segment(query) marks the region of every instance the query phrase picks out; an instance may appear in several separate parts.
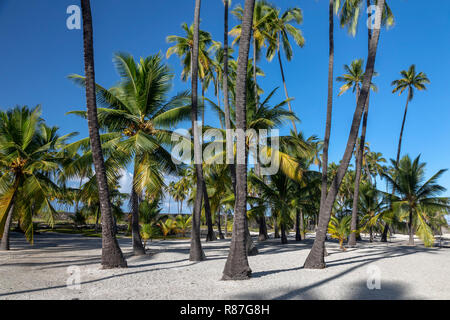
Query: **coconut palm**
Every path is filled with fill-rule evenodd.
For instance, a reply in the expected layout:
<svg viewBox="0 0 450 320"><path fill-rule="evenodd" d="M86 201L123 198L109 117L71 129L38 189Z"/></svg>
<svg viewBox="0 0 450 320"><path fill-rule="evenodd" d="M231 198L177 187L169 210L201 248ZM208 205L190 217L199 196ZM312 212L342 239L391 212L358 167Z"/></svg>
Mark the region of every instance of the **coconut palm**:
<svg viewBox="0 0 450 320"><path fill-rule="evenodd" d="M176 221L169 218L168 218L163 221L161 221L157 224L159 228L160 228L163 235L164 241L168 235L172 233L176 233L178 230L177 222Z"/></svg>
<svg viewBox="0 0 450 320"><path fill-rule="evenodd" d="M197 79L199 76L201 84L202 102L201 106L202 116L202 123L205 124L205 92L209 86L213 78L213 73L211 67L212 62L209 53L210 49L216 50L219 46L219 44L212 40L210 32L199 30L196 33L195 22L189 28L186 23L182 23L182 27L185 32L185 37L179 36L168 36L166 40L169 43L176 43L166 51L166 58L169 58L172 54L176 54L182 61L182 65L184 66L182 74L182 80L186 82L190 75L193 82L192 71L194 68L194 37L198 37L198 47L196 53ZM206 217L208 224L208 229L207 240L210 241L216 240L212 228L211 215L208 195L203 191L202 195L206 212ZM203 185L204 181L200 181ZM208 47L212 45L209 49Z"/></svg>
<svg viewBox="0 0 450 320"><path fill-rule="evenodd" d="M321 207L319 217L319 223L314 244L304 264L305 268L325 268L324 255L324 244L333 206L341 183L347 170L357 138L362 116L372 81L372 77L374 72L374 68L377 49L381 26L381 15L385 2L384 0L378 0L375 23L372 37L371 37L368 57L367 61L365 74L362 87L354 114L350 132L345 151L335 178L334 178L328 193L322 191ZM324 142L324 155L323 162L324 167L327 160L325 158L325 151L328 147L328 142ZM332 8L332 4L333 0L330 0L330 11ZM322 188L327 187L322 180Z"/></svg>
<svg viewBox="0 0 450 320"><path fill-rule="evenodd" d="M327 231L330 234L331 238L337 239L339 242L339 246L341 250L346 251L346 249L343 244L351 232L351 217L350 215L346 215L339 219L335 216L331 216Z"/></svg>
<svg viewBox="0 0 450 320"><path fill-rule="evenodd" d="M187 81L191 75L192 65L192 59L194 44L194 24L188 26L185 22L181 26L185 34L184 37L173 35L166 37L166 42L175 44L166 51L166 58L168 59L175 53L182 61L183 70L181 76L183 81ZM198 75L202 80L208 71L211 63L208 51L208 47L213 43L211 35L208 31L199 30L198 38L199 40L198 65Z"/></svg>
<svg viewBox="0 0 450 320"><path fill-rule="evenodd" d="M60 169L63 159L57 153L58 149L62 147L67 139L75 135L74 133L59 137L57 133L57 128L48 128L40 117L41 111L40 105L30 110L27 106L22 107L18 106L7 111L0 111L0 173L0 229L1 241L0 250L9 250L9 232L14 215L19 216L20 224L28 241L33 242L33 215L38 213L42 214L51 226L53 222L54 209L50 199L56 199L61 192L60 188L50 179L55 176Z"/></svg>
<svg viewBox="0 0 450 320"><path fill-rule="evenodd" d="M386 160L380 152L371 152L371 151L365 154L365 162L367 170L367 174L371 176L372 176L375 188L376 186L376 179L379 175L381 178L383 174L386 170L386 166L381 164L386 162Z"/></svg>
<svg viewBox="0 0 450 320"><path fill-rule="evenodd" d="M201 261L205 259L205 257L200 240L200 230L203 190L203 172L201 158L202 148L201 150L200 139L201 132L198 131L197 123L198 85L199 55L202 48L200 45L200 41L201 35L199 30L200 24L200 14L201 0L195 0L195 6L193 32L192 55L190 60L192 64L191 73L191 103L192 107L191 112L191 120L194 148L194 163L196 179L196 193L192 217L191 245L190 250L190 261Z"/></svg>
<svg viewBox="0 0 450 320"><path fill-rule="evenodd" d="M253 174L249 176L250 181L256 186L261 196L272 210L272 215L276 217L276 221L281 231L281 243L286 245L288 230L293 226L292 211L292 207L290 202L293 192L294 185L292 180L291 180L284 174L280 170L278 173L270 176L270 182L267 183L262 179Z"/></svg>
<svg viewBox="0 0 450 320"><path fill-rule="evenodd" d="M438 195L446 191L444 187L438 184L438 179L443 175L446 170L440 170L425 182L425 163L420 162L420 155L413 160L407 155L398 162L391 160L392 164L395 169L394 175L390 175L384 174L384 177L393 188L396 191L391 200L393 210L404 216L404 220L408 222L409 240L409 245L414 245L414 239L415 229L427 247L433 244L433 235L428 224L429 216L438 211L449 209L449 198L443 197L438 197Z"/></svg>
<svg viewBox="0 0 450 320"><path fill-rule="evenodd" d="M415 65L411 65L409 69L401 71L402 79L394 80L390 85L394 86L393 93L398 92L400 96L407 88L408 92L407 98L399 139L396 159L397 163L400 159L402 139L403 133L408 107L409 102L413 99L414 95L414 89L420 90L426 90L426 84L429 84L430 82L425 73L421 72L416 74ZM387 233L389 229L389 224L386 224L383 233L381 241L386 242L387 240ZM393 195L396 190L392 190Z"/></svg>
<svg viewBox="0 0 450 320"><path fill-rule="evenodd" d="M113 221L108 187L104 164L98 125L96 100L93 41L93 33L90 0L81 0L81 4L83 20L84 55L86 82L86 99L88 124L96 175L98 182L100 192L99 193L102 212L102 267L107 268L126 267L127 265L114 234Z"/></svg>
<svg viewBox="0 0 450 320"><path fill-rule="evenodd" d="M414 95L414 90L416 89L420 91L426 90L426 84L430 84L430 81L425 73L422 72L416 73L415 65L413 64L406 70L401 71L402 78L393 81L391 85L395 87L392 92L393 93L399 92L399 96L407 89L407 99L400 133L398 145L397 156L396 161L399 161L401 152L401 148L403 132L407 113L408 109L408 103L413 99Z"/></svg>
<svg viewBox="0 0 450 320"><path fill-rule="evenodd" d="M278 8L272 8L273 12L274 12L269 21L271 32L270 44L268 47L266 57L270 62L276 54L278 58L285 94L288 101L288 108L292 113L292 109L287 89L281 55L281 50L284 50L284 55L287 61L291 61L293 55L292 46L291 47L289 36L291 36L296 44L301 47L304 47L305 40L300 29L297 28L292 25L293 22L301 24L303 20L302 10L299 8L289 8L282 13ZM292 121L293 129L296 134L298 132L294 121Z"/></svg>
<svg viewBox="0 0 450 320"><path fill-rule="evenodd" d="M346 27L348 31L352 36L356 35L357 28L364 4L364 0L336 0L338 3L336 7L336 12L340 11L339 14L341 27ZM380 7L378 0L366 0L365 2L368 15L368 19L371 19L372 10L370 8L373 3L378 7L376 13L381 12L380 18L381 20L380 27L384 26L388 28L394 25L395 19L393 14L386 0L384 1ZM369 101L370 91L366 100L366 106L367 112L363 110L364 116L363 123L367 123ZM370 51L370 43L373 35L372 28L368 28L368 51ZM361 156L357 162L358 170L361 166ZM364 146L364 142L358 146L361 151ZM352 239L352 245L356 244ZM351 237L353 237L353 232Z"/></svg>
<svg viewBox="0 0 450 320"><path fill-rule="evenodd" d="M382 193L375 188L371 183L365 182L361 186L359 197L358 210L362 216L361 223L361 231L369 231L369 241L373 243L373 233L374 229L381 229L382 225L382 219L388 208L386 202L382 197Z"/></svg>
<svg viewBox="0 0 450 320"><path fill-rule="evenodd" d="M183 215L179 214L176 218L176 224L178 228L179 232L181 232L184 238L187 231L187 230L192 224L192 217L187 215Z"/></svg>
<svg viewBox="0 0 450 320"><path fill-rule="evenodd" d="M162 62L162 57L158 54L143 58L137 63L131 55L118 52L113 59L121 79L120 83L108 90L97 84L97 99L102 103L103 107L98 109L98 120L100 125L108 131L120 135L116 139L117 150L127 154L133 168L133 178L130 202L132 217L133 250L136 255L143 255L145 251L140 238L139 223L139 194L144 191L155 196L163 190L164 183L163 174L172 173L175 169L170 153L166 148L170 142L172 132L170 128L182 120L187 119L190 111L187 92L182 92L171 98L167 97L171 87L171 82L173 75L167 65ZM77 84L84 85L86 80L77 74L69 77ZM74 111L69 113L83 116L87 115L82 111Z"/></svg>
<svg viewBox="0 0 450 320"><path fill-rule="evenodd" d="M233 231L229 254L224 268L222 280L239 280L248 279L252 273L248 263L246 244L246 233L247 223L246 219L247 203L247 173L245 140L242 136L237 142L237 148L236 181ZM247 73L249 49L250 45L252 29L253 16L255 4L255 0L246 0L241 27L241 32L239 48L239 53L237 73L235 90L236 94L236 129L241 130L245 132L247 128L246 121L247 117L246 115Z"/></svg>

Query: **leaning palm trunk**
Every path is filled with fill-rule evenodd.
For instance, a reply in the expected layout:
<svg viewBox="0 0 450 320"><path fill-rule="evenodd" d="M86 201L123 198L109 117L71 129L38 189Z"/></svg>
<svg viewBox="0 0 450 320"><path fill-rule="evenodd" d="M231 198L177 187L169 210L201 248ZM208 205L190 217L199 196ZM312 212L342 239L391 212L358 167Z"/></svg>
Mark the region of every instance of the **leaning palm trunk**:
<svg viewBox="0 0 450 320"><path fill-rule="evenodd" d="M360 182L362 170L362 165L364 154L364 149L366 132L367 124L368 113L369 101L369 94L365 104L363 120L360 142L358 149L356 153L356 162L355 185L354 190L352 212L351 227L351 231L348 242L348 246L352 247L356 246L357 235L358 219L358 205ZM357 86L357 97L359 97L359 86Z"/></svg>
<svg viewBox="0 0 450 320"><path fill-rule="evenodd" d="M5 223L4 230L1 241L0 246L0 251L6 251L10 250L10 231L14 209L14 198L8 211L8 215Z"/></svg>
<svg viewBox="0 0 450 320"><path fill-rule="evenodd" d="M194 144L194 156L196 180L196 193L192 217L192 229L191 234L190 257L190 261L201 261L205 259L205 256L201 245L200 236L200 231L201 209L203 193L203 178L201 154L200 135L197 125L197 109L198 99L197 95L198 87L198 64L199 42L199 34L200 14L201 0L196 0L195 4L194 23L193 45L191 59L191 76L192 86L191 101L192 105L191 116Z"/></svg>
<svg viewBox="0 0 450 320"><path fill-rule="evenodd" d="M245 141L246 119L246 79L248 63L248 59L251 36L253 16L255 0L246 0L245 3L239 52L236 82L236 129L240 130L237 145L236 185L236 190L233 231L229 254L227 260L223 273L222 280L239 280L248 279L252 273L248 263L246 243L246 235L245 231L246 227L247 185L247 161Z"/></svg>
<svg viewBox="0 0 450 320"><path fill-rule="evenodd" d="M361 91L355 111L345 151L336 175L331 184L330 189L326 198L322 203L319 215L319 224L314 243L312 248L305 262L304 267L312 269L325 268L324 255L324 245L328 226L332 210L340 185L348 167L356 141L364 107L367 99L373 74L379 37L380 33L382 8L384 8L385 0L379 0L377 4L375 26L370 44L368 58Z"/></svg>
<svg viewBox="0 0 450 320"><path fill-rule="evenodd" d="M102 268L128 267L113 231L113 225L111 205L106 173L100 139L97 115L95 84L94 58L93 43L93 32L91 10L89 0L81 0L83 23L84 55L86 82L87 115L90 141L98 188L100 204L102 216Z"/></svg>

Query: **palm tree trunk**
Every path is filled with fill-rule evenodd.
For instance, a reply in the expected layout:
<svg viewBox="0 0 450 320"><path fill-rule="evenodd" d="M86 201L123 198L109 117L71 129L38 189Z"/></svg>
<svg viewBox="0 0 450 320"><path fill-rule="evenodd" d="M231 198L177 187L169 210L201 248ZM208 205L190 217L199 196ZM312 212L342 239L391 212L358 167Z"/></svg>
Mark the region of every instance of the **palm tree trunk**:
<svg viewBox="0 0 450 320"><path fill-rule="evenodd" d="M257 53L256 40L254 36L253 37L253 72L254 88L254 92L256 104L256 110L258 110L259 106L259 97L258 92L257 77L256 70L257 66L256 65Z"/></svg>
<svg viewBox="0 0 450 320"><path fill-rule="evenodd" d="M203 180L203 195L205 212L205 216L208 230L207 234L206 239L207 242L217 240L217 239L215 235L213 227L211 209L208 195L205 182Z"/></svg>
<svg viewBox="0 0 450 320"><path fill-rule="evenodd" d="M136 178L136 174L134 171L133 177L132 188L130 197L131 211L132 225L131 223L132 235L133 253L137 256L141 255L145 255L145 249L142 243L140 234L139 213L139 199L138 194L135 188ZM136 162L135 168L137 164Z"/></svg>
<svg viewBox="0 0 450 320"><path fill-rule="evenodd" d="M10 231L14 209L14 196L13 198L10 207L8 211L8 215L5 223L4 230L1 240L0 247L0 251L6 251L10 250Z"/></svg>
<svg viewBox="0 0 450 320"><path fill-rule="evenodd" d="M281 243L283 244L287 244L288 242L286 232L286 227L284 223L282 223L281 226Z"/></svg>
<svg viewBox="0 0 450 320"><path fill-rule="evenodd" d="M224 224L225 234L225 238L228 238L228 214L225 210L225 220Z"/></svg>
<svg viewBox="0 0 450 320"><path fill-rule="evenodd" d="M93 30L90 4L90 0L81 0L83 23L84 55L86 82L86 91L87 113L90 142L98 187L101 211L102 215L102 268L107 268L128 267L113 231L113 223L111 206L106 174L99 132L96 101L95 82L94 56L93 45Z"/></svg>
<svg viewBox="0 0 450 320"><path fill-rule="evenodd" d="M225 120L226 136L226 162L230 168L231 178L233 189L234 194L236 190L236 171L234 163L234 157L233 144L231 132L231 124L230 115L229 100L228 77L228 30L229 0L224 0L224 58L223 83L224 105Z"/></svg>
<svg viewBox="0 0 450 320"><path fill-rule="evenodd" d="M224 236L222 232L221 223L221 210L219 205L218 212L217 227L218 227L219 239L224 239Z"/></svg>
<svg viewBox="0 0 450 320"><path fill-rule="evenodd" d="M191 98L192 107L191 114L191 119L194 142L194 156L196 180L196 193L192 217L192 226L190 252L190 261L201 261L205 259L205 256L201 245L200 234L201 211L203 192L203 182L202 161L201 156L202 150L200 142L200 133L198 132L197 121L197 116L198 110L197 106L198 102L197 96L198 86L198 63L199 41L199 34L200 14L201 0L196 0L195 4L194 23L193 46L191 58L191 82L192 89Z"/></svg>
<svg viewBox="0 0 450 320"><path fill-rule="evenodd" d="M355 184L353 198L352 214L351 225L351 231L348 242L348 246L352 247L356 246L357 235L358 219L358 206L359 194L360 182L362 170L362 163L364 152L365 138L367 125L368 109L369 95L368 95L365 106L363 120L361 136L359 145L356 154L356 163ZM357 100L359 97L359 91L360 93L359 85L357 85Z"/></svg>
<svg viewBox="0 0 450 320"><path fill-rule="evenodd" d="M396 160L397 165L399 161L400 160L401 150L402 138L405 124L407 112L408 110L409 97L410 91L412 89L408 89L408 95L403 118L402 123L400 134L399 138L397 155Z"/></svg>
<svg viewBox="0 0 450 320"><path fill-rule="evenodd" d="M296 212L295 229L296 234L295 236L295 240L297 241L301 241L302 239L300 229L300 210L297 210Z"/></svg>
<svg viewBox="0 0 450 320"><path fill-rule="evenodd" d="M329 5L329 51L328 74L328 92L327 103L326 124L324 140L323 146L322 163L322 173L321 192L320 211L321 211L327 196L328 164L328 153L331 130L332 113L333 93L333 79L334 57L334 0L330 0Z"/></svg>
<svg viewBox="0 0 450 320"><path fill-rule="evenodd" d="M409 215L408 227L409 235L409 243L407 243L411 246L414 246L414 233L413 218L413 214L412 210L410 210Z"/></svg>
<svg viewBox="0 0 450 320"><path fill-rule="evenodd" d="M239 48L238 62L236 82L236 129L242 131L238 132L237 151L236 180L236 189L235 210L233 226L233 231L229 254L227 260L223 273L222 280L239 280L248 279L252 273L248 263L246 243L248 239L246 238L247 220L246 214L247 204L247 160L245 140L246 120L246 80L250 42L251 38L253 16L255 0L246 0L242 24L241 38Z"/></svg>
<svg viewBox="0 0 450 320"><path fill-rule="evenodd" d="M286 97L286 99L289 99L289 97L286 84L284 72L282 64L281 56L280 52L279 43L278 45L278 57L280 68L283 84ZM297 134L297 130L294 119L292 121L293 129L296 134ZM292 109L290 101L288 101L288 108L291 113L292 111Z"/></svg>
<svg viewBox="0 0 450 320"><path fill-rule="evenodd" d="M253 256L258 254L258 250L256 246L250 233L249 227L248 224L248 219L246 219L246 227L245 234L246 238L245 243L246 241L247 255L249 256Z"/></svg>
<svg viewBox="0 0 450 320"><path fill-rule="evenodd" d="M340 185L348 167L355 146L363 111L368 95L373 74L381 25L381 8L384 8L385 0L379 0L377 4L375 27L373 31L373 36L370 42L370 47L362 88L355 111L345 151L336 175L332 182L329 192L321 208L319 215L319 225L313 246L305 262L304 267L311 269L325 268L324 255L324 247L326 236L328 226L332 210Z"/></svg>
<svg viewBox="0 0 450 320"><path fill-rule="evenodd" d="M260 217L259 222L259 232L258 241L264 241L268 239L267 228L266 219L264 215Z"/></svg>
<svg viewBox="0 0 450 320"><path fill-rule="evenodd" d="M302 239L305 239L305 234L304 229L305 231L304 224L304 219L303 210L304 209L300 208L300 234Z"/></svg>
<svg viewBox="0 0 450 320"><path fill-rule="evenodd" d="M279 232L278 221L278 220L276 216L273 217L274 221L274 238L276 239L281 237Z"/></svg>

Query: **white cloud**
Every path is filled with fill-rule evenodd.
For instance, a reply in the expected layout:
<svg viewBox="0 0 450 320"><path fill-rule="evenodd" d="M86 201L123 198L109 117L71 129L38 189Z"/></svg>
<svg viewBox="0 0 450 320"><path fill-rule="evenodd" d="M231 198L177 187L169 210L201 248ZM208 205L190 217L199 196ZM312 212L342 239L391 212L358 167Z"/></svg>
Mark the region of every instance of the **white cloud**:
<svg viewBox="0 0 450 320"><path fill-rule="evenodd" d="M131 193L131 189L133 177L132 173L131 173L125 169L121 168L123 169L120 169L121 178L119 180L119 186L120 184L119 190L121 193L125 193L127 194Z"/></svg>

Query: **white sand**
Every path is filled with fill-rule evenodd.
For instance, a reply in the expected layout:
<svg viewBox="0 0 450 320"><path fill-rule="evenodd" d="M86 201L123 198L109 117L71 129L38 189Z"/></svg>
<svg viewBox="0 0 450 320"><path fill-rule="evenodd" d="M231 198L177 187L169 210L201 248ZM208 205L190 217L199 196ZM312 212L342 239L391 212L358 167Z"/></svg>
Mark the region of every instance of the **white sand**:
<svg viewBox="0 0 450 320"><path fill-rule="evenodd" d="M407 247L405 236L396 236L391 243L364 243L355 248L342 253L335 243L326 243L330 254L326 259L328 267L322 270L307 270L301 268L312 244L312 239L296 243L291 237L288 245L281 245L278 238L257 244L261 254L248 258L253 272L252 279L245 281L220 281L229 246L229 239L203 244L208 259L200 263L193 263L188 260L189 242L185 240L173 241L160 241L149 243L150 255L139 258L130 256L130 239L119 240L122 248L128 258L129 269L101 270L99 263L101 240L97 238L87 238L75 235L49 234L36 236L34 247L28 246L20 234L13 234L10 252L0 252L0 299L292 299L450 299L450 251L448 239L445 244L448 248ZM69 266L79 266L82 286L78 289L66 287ZM380 274L381 289L368 290L367 283L369 268L377 267Z"/></svg>

